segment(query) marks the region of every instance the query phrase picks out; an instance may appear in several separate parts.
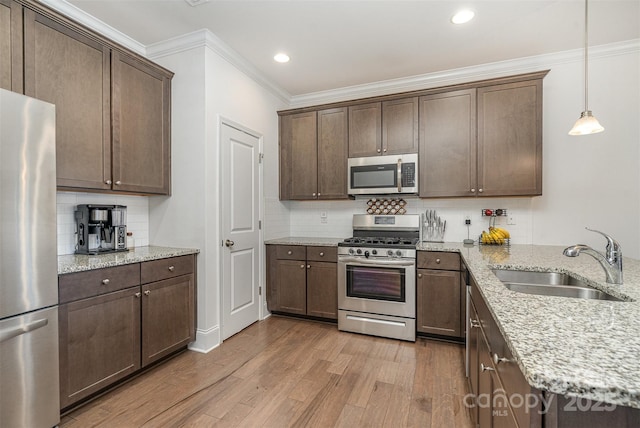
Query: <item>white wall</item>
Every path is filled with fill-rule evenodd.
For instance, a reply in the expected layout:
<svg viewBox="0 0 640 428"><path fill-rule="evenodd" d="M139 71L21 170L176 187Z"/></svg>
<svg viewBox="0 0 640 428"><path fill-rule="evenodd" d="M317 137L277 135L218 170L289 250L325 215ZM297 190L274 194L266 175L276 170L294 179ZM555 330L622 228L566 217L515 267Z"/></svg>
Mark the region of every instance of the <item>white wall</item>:
<svg viewBox="0 0 640 428"><path fill-rule="evenodd" d="M224 59L208 44L207 32L188 36L188 47L180 48L181 39L169 40L167 53L155 54L154 61L175 72L172 87L172 197L152 198L149 202L150 244L199 248L200 252L198 259L198 305L197 338L191 349L207 351L220 344L220 248L220 204L219 125L221 118L230 120L262 135L265 154L264 183L267 196L277 185L277 172L278 132L276 111L285 107L279 99ZM274 221L275 235L286 230L281 221ZM156 45L154 51L160 51Z"/></svg>
<svg viewBox="0 0 640 428"><path fill-rule="evenodd" d="M597 55L590 55L589 69L590 73L589 106L606 129L604 133L589 136L571 137L566 135L583 109L583 63L580 56L572 53L543 56L522 60L527 65L520 72L552 69L543 82L543 196L530 198L516 198L408 199L408 213L417 213L434 208L442 218L447 220L446 241L461 241L468 234L463 220L467 214L472 217L471 236L476 238L488 225L488 219L481 216L481 208L506 208L515 220L516 225L506 225L506 218L499 218L497 222L512 232L512 243L567 245L584 242L602 251L605 243L603 238L584 230L584 225L612 234L621 243L625 256L640 258L640 52L637 43L635 49L618 50L599 47ZM365 212L366 200L351 201L287 202L290 214L290 236L324 236L345 237L351 234L351 214ZM324 211L328 213L328 222L322 225L319 214ZM503 64L505 68L517 69L518 60ZM465 71L468 81L474 80L471 67ZM494 67L494 75L501 75L500 64ZM492 77L483 72L476 80ZM478 72L487 70L485 65L478 68Z"/></svg>

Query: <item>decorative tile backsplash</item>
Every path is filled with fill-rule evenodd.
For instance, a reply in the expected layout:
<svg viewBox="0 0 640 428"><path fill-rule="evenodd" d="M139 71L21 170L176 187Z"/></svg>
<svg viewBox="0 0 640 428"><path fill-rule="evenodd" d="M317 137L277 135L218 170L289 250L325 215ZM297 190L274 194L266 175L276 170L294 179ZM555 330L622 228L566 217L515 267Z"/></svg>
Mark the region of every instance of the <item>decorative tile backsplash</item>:
<svg viewBox="0 0 640 428"><path fill-rule="evenodd" d="M57 243L58 255L74 254L76 242L74 212L77 205L82 204L98 204L121 205L127 206L127 230L133 233L135 246L149 246L149 209L148 197L120 195L112 195L93 193L61 192L57 192Z"/></svg>

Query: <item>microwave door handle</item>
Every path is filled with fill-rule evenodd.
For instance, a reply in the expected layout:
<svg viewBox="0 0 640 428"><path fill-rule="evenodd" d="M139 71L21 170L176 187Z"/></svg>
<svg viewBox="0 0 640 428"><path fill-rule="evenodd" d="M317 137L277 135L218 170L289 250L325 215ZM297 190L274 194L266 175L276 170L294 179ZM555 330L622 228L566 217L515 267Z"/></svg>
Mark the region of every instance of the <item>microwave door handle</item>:
<svg viewBox="0 0 640 428"><path fill-rule="evenodd" d="M397 186L398 193L401 193L402 189L402 159L398 159L397 164L397 175L398 179Z"/></svg>

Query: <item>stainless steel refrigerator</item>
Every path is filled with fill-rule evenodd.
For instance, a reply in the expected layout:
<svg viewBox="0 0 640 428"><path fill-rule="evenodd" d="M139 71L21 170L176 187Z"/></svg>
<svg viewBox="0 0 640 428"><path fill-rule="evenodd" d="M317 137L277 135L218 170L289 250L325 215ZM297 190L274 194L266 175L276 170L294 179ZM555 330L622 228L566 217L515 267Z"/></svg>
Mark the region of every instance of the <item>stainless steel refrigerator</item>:
<svg viewBox="0 0 640 428"><path fill-rule="evenodd" d="M0 425L7 427L53 427L59 423L58 309L56 216L55 106L15 93L0 89Z"/></svg>

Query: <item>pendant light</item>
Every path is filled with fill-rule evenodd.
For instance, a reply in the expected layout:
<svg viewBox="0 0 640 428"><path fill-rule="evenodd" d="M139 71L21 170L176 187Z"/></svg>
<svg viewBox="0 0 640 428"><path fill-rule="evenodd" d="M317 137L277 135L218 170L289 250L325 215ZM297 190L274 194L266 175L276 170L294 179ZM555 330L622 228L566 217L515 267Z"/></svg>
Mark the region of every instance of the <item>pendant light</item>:
<svg viewBox="0 0 640 428"><path fill-rule="evenodd" d="M604 131L604 129L588 108L588 0L585 0L585 32L584 71L585 92L584 93L585 106L583 111L571 130L569 131L569 135L575 136L592 134Z"/></svg>

